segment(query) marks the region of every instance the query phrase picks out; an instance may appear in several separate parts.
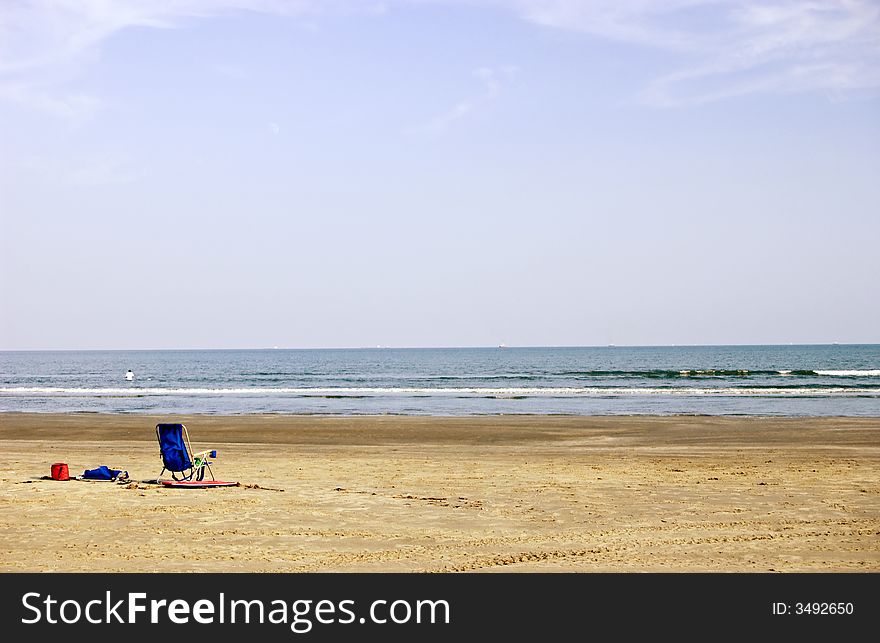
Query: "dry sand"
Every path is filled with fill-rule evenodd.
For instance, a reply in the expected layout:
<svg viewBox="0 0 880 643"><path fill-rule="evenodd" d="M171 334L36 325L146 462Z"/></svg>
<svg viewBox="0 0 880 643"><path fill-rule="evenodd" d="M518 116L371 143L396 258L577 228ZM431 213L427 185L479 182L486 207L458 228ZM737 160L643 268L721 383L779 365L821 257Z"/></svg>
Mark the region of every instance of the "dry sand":
<svg viewBox="0 0 880 643"><path fill-rule="evenodd" d="M201 416L183 418L82 414L53 415L0 413L0 571L604 571L880 571L880 418L787 419L683 417L664 418L544 417L517 416L456 418L389 417ZM217 478L265 487L170 491L148 483L161 469L154 429L157 421L184 421L197 448L217 448ZM72 475L102 464L129 470L134 484L40 480L57 460L69 463Z"/></svg>

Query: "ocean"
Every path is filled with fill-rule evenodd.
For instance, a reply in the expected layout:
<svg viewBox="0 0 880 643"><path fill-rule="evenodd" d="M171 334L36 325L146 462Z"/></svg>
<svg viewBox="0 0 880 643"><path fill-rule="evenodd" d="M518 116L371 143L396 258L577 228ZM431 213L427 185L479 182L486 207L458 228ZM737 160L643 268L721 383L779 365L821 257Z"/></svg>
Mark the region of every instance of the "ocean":
<svg viewBox="0 0 880 643"><path fill-rule="evenodd" d="M0 352L0 412L80 412L178 414L246 414L251 413L369 415L479 415L488 414L661 415L684 414L779 416L880 416L880 345L790 345L776 346L600 347L390 349L319 349ZM130 382L124 378L129 368L135 375Z"/></svg>

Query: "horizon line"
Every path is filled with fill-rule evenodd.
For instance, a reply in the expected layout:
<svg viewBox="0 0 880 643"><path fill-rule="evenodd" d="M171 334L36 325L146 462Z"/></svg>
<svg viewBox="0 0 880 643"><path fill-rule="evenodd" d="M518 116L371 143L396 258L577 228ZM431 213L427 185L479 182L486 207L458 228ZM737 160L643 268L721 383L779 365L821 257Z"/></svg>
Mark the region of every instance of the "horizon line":
<svg viewBox="0 0 880 643"><path fill-rule="evenodd" d="M709 348L732 347L773 347L796 346L880 346L880 342L790 342L786 343L734 343L660 344L592 344L576 345L558 344L536 345L471 345L405 346L380 345L370 346L340 346L304 347L276 346L219 348L215 347L167 348L75 348L71 349L53 348L28 348L0 349L0 353L29 352L122 352L223 351L260 351L365 350L457 350L480 349L568 349L591 348Z"/></svg>

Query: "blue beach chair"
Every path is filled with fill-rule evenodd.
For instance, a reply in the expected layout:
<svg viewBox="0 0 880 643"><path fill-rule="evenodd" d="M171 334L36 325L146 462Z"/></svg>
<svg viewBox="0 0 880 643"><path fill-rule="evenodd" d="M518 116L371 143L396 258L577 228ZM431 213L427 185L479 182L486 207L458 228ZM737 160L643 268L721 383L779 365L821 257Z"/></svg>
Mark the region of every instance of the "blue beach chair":
<svg viewBox="0 0 880 643"><path fill-rule="evenodd" d="M187 430L184 424L161 424L156 424L156 432L160 447L160 453L163 464L163 468L158 480L167 469L175 481L203 481L206 469L213 481L215 479L209 458L217 458L217 452L213 450L193 453Z"/></svg>

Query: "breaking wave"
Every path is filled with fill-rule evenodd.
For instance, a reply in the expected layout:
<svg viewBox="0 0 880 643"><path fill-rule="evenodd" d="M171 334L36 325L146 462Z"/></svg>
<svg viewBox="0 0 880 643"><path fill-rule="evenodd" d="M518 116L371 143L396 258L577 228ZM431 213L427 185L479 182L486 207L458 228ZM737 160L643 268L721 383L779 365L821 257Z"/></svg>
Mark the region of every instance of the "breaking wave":
<svg viewBox="0 0 880 643"><path fill-rule="evenodd" d="M644 396L731 397L818 397L859 396L880 397L880 386L854 387L810 386L686 387L587 387L323 387L273 388L269 387L213 388L172 388L150 387L114 388L22 387L0 387L0 397L32 396L53 397L136 397L159 396L229 396L234 397L267 396L313 397L452 396L556 397L621 397Z"/></svg>

